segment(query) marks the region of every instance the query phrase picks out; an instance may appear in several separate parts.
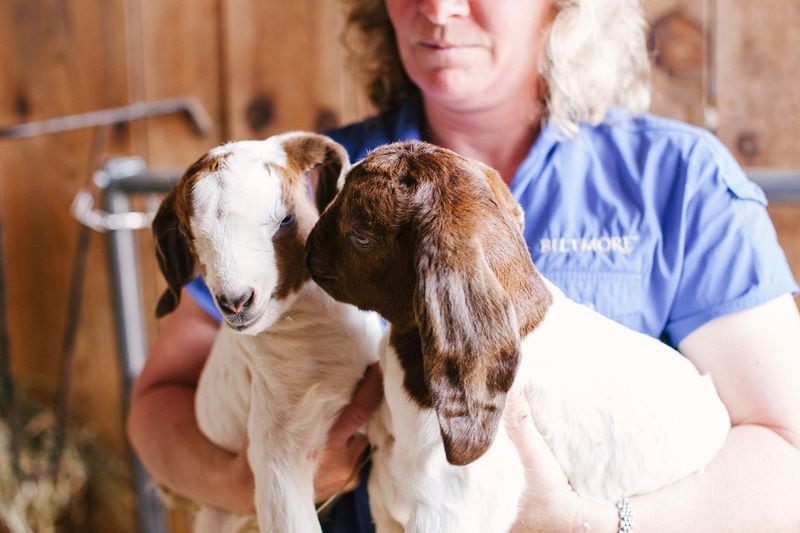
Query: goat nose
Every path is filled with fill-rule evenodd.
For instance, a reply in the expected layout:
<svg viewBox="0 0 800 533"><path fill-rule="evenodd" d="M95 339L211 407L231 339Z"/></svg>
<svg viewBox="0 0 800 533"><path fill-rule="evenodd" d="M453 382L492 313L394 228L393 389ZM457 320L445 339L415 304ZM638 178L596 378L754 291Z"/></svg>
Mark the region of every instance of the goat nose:
<svg viewBox="0 0 800 533"><path fill-rule="evenodd" d="M244 310L252 304L254 297L254 289L248 289L240 294L230 295L222 294L216 297L217 302L223 311L228 314L238 314Z"/></svg>
<svg viewBox="0 0 800 533"><path fill-rule="evenodd" d="M328 262L317 246L312 246L306 253L306 265L309 271L312 275L324 273L329 268Z"/></svg>
<svg viewBox="0 0 800 533"><path fill-rule="evenodd" d="M307 240L305 248L306 258L306 264L309 269L313 271L316 268L320 268L322 260L321 258L323 254L320 253L321 247L319 239L316 238L316 233L312 232Z"/></svg>
<svg viewBox="0 0 800 533"><path fill-rule="evenodd" d="M317 233L312 230L312 232L307 239L305 248L306 254L310 254L312 251L316 251L320 250L321 246L320 244L320 240L316 237Z"/></svg>
<svg viewBox="0 0 800 533"><path fill-rule="evenodd" d="M306 249L306 266L311 273L313 274L319 262L317 258L316 254L313 254L311 249Z"/></svg>

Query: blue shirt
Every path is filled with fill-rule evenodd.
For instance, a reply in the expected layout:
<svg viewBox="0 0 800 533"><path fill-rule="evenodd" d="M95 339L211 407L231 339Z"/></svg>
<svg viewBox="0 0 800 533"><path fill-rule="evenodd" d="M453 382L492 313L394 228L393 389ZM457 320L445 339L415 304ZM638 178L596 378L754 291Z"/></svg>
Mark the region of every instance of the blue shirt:
<svg viewBox="0 0 800 533"><path fill-rule="evenodd" d="M634 329L676 345L692 331L717 316L753 307L783 294L798 290L766 209L764 192L748 180L728 150L709 132L680 122L645 114L632 117L621 110L612 110L601 126L582 125L576 139L563 139L554 125L546 124L510 183L510 189L525 211L525 238L537 268L567 295ZM347 148L353 162L363 158L369 150L391 141L423 139L421 107L413 98L396 110L328 133ZM364 481L358 491L345 496L334 509L331 521L323 525L326 532L372 532ZM219 316L201 279L190 284L189 291L206 310Z"/></svg>
<svg viewBox="0 0 800 533"><path fill-rule="evenodd" d="M756 306L778 296L798 290L766 209L766 197L757 185L748 180L730 152L710 132L676 121L647 114L632 116L618 108L599 126L583 125L575 139L564 139L553 124L546 124L511 181L510 190L525 211L525 238L537 268L567 295L632 328L676 345L690 333L715 317ZM330 135L346 147L355 162L370 150L389 141L423 139L420 103L412 99L396 111L334 131Z"/></svg>

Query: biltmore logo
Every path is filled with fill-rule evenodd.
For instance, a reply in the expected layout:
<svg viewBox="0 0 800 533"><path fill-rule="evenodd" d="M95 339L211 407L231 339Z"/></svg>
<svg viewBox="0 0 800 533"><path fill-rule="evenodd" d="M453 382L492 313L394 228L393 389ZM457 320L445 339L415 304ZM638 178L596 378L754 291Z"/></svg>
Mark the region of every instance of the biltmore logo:
<svg viewBox="0 0 800 533"><path fill-rule="evenodd" d="M588 253L620 253L627 255L633 251L636 243L640 238L636 235L617 235L615 236L585 237L566 237L546 238L540 239L540 245L539 252L543 254Z"/></svg>

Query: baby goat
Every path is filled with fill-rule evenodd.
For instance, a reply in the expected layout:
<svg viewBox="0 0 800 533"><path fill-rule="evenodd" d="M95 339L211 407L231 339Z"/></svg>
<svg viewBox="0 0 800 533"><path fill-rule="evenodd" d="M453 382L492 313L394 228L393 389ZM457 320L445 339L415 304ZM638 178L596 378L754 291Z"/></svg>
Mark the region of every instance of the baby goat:
<svg viewBox="0 0 800 533"><path fill-rule="evenodd" d="M157 316L163 316L176 308L182 287L194 277L198 266L224 320L200 379L196 395L196 416L201 431L215 444L233 453L240 451L248 437L247 456L254 475L257 518L261 531L278 533L320 531L314 507L314 452L322 447L337 413L346 405L368 364L377 358L380 326L375 316L329 298L310 278L305 265L305 240L319 214L336 190L336 181L350 164L344 148L323 135L293 132L262 140L232 142L213 149L190 167L173 191L164 199L153 223L159 265L169 286L158 303ZM195 531L235 531L246 519L205 506L195 518ZM311 170L318 169L317 206L309 197Z"/></svg>
<svg viewBox="0 0 800 533"><path fill-rule="evenodd" d="M541 276L533 265L521 231L523 213L496 172L482 164L425 143L408 141L377 148L349 170L338 195L321 217L308 239L308 265L313 278L336 299L381 313L391 324L381 355L385 402L368 431L376 448L369 485L370 501L378 531L437 532L505 532L515 520L524 483L522 463L501 422L507 393L513 384L525 391L536 424L577 494L612 501L623 496L652 491L703 468L721 447L730 427L729 417L709 378L700 375L689 361L660 341L626 328L573 301Z"/></svg>

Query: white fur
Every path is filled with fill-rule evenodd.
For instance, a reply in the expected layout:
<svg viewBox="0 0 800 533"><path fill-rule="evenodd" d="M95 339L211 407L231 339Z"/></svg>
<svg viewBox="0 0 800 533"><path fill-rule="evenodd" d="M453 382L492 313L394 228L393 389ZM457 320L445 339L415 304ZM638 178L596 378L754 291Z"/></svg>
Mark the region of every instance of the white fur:
<svg viewBox="0 0 800 533"><path fill-rule="evenodd" d="M283 180L287 157L281 145L284 135L261 141L244 141L223 145L212 153L226 156L222 170L200 178L192 191L193 214L191 224L195 248L204 278L213 296L235 294L254 288L254 298L246 321L233 324L242 328L238 332L223 324L199 381L196 397L196 416L201 431L215 444L235 454L243 448L245 435L249 438L247 454L255 479L255 503L260 531L280 533L321 531L314 508L313 478L317 463L314 453L322 448L330 427L340 410L347 404L367 365L376 358L380 327L377 317L333 300L310 280L284 299L274 295L280 275L273 238L288 211ZM207 506L195 515L195 532L237 531L247 519ZM290 189L296 221L305 237L318 216L303 186ZM297 264L288 267L302 270L305 265Z"/></svg>
<svg viewBox="0 0 800 533"><path fill-rule="evenodd" d="M195 249L207 286L213 295L240 293L249 288L258 288L253 315L258 315L258 320L241 331L251 333L263 330L291 306L291 302L258 296L270 296L278 281L278 273L272 237L288 212L281 194L282 174L275 168L266 167L265 163L286 164L286 154L273 137L263 141L241 141L224 145L211 151L217 155L226 154L223 171L200 178L192 190L193 215L191 223ZM307 199L300 206L307 206L303 213L306 218L313 218L313 208Z"/></svg>
<svg viewBox="0 0 800 533"><path fill-rule="evenodd" d="M730 427L729 417L709 378L699 374L692 363L660 341L627 328L569 299L550 282L546 283L555 300L543 320L522 342L522 358L514 386L523 388L530 403L533 419L578 495L611 502L623 496L650 492L702 469L722 446ZM403 389L403 372L394 349L388 343L386 333L381 352L386 401L370 426L369 435L376 447L369 487L371 504L378 532L501 532L509 529L516 517L524 484L522 464L501 422L495 441L484 455L467 466L453 466L447 462L435 411L418 407Z"/></svg>

